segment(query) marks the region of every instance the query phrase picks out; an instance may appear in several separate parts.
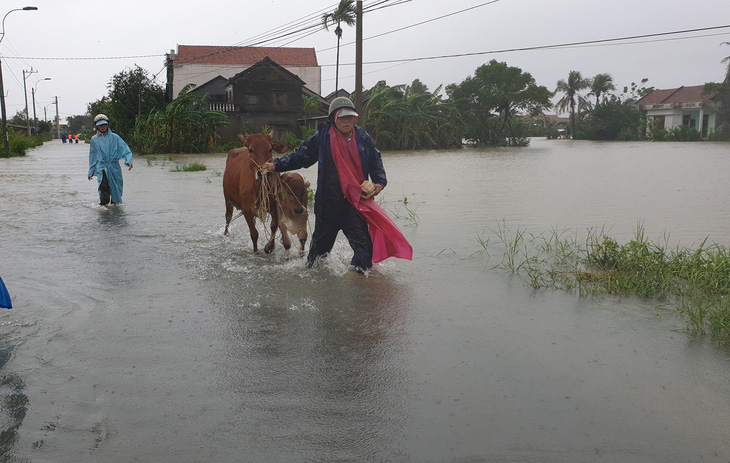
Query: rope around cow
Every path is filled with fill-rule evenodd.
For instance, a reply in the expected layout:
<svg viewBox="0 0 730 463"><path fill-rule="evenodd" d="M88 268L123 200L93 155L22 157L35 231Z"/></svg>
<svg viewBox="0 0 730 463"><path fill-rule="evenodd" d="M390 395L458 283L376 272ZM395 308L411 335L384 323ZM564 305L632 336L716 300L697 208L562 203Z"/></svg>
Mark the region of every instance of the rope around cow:
<svg viewBox="0 0 730 463"><path fill-rule="evenodd" d="M267 216L270 215L270 196L276 197L276 202L279 214L283 214L281 195L283 191L282 185L288 189L301 208L307 209L307 205L301 203L288 184L282 181L279 175L269 176L264 170L263 165L257 165L253 158L251 160L256 166L256 179L260 181L260 184L257 201L257 216L261 222L265 224ZM242 210L241 212L231 219L230 223L244 214ZM311 233L311 225L307 217L307 228ZM267 227L264 227L264 234L268 235ZM274 160L271 157L269 161Z"/></svg>

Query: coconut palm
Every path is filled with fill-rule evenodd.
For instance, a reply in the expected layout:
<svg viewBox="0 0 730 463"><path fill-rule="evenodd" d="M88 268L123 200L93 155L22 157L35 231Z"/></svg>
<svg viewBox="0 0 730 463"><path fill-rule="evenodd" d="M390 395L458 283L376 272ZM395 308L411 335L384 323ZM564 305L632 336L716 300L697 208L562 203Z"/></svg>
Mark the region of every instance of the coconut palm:
<svg viewBox="0 0 730 463"><path fill-rule="evenodd" d="M599 104L601 95L605 96L611 91L616 89L613 83L611 75L606 73L601 73L603 74L598 74L592 79L590 87L592 91L586 95L589 96L595 96L596 100L596 106L600 105Z"/></svg>
<svg viewBox="0 0 730 463"><path fill-rule="evenodd" d="M727 63L727 66L726 75L723 83L730 84L730 56L729 56L720 61L723 63ZM723 42L722 45L729 45L730 47L730 42Z"/></svg>
<svg viewBox="0 0 730 463"><path fill-rule="evenodd" d="M329 26L336 24L335 34L337 35L337 51L336 74L336 79L335 92L339 89L338 85L339 69L340 41L341 40L343 31L341 27L341 23L344 23L349 26L352 26L356 24L356 8L354 0L341 0L337 7L333 12L324 14L322 17L322 22L324 29L328 30Z"/></svg>
<svg viewBox="0 0 730 463"><path fill-rule="evenodd" d="M583 78L579 71L570 71L569 76L567 81L561 79L557 83L556 93L561 92L565 94L556 104L556 110L563 112L569 108L570 110L571 132L572 137L575 133L575 114L576 104L586 104L586 99L577 92L590 87L591 83L590 79Z"/></svg>

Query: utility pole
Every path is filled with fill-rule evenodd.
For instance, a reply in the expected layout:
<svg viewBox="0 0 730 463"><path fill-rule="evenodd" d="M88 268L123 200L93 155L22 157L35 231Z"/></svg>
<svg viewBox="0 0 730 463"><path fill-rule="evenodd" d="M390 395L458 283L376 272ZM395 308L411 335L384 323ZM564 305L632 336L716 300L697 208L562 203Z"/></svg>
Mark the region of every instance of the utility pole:
<svg viewBox="0 0 730 463"><path fill-rule="evenodd" d="M362 114L362 45L363 41L362 20L362 0L358 0L356 6L356 65L355 88L355 106L357 114Z"/></svg>
<svg viewBox="0 0 730 463"><path fill-rule="evenodd" d="M56 123L58 139L60 140L61 136L60 131L60 122L59 115L58 102L58 98L56 95L55 97L56 115L55 120L56 118Z"/></svg>
<svg viewBox="0 0 730 463"><path fill-rule="evenodd" d="M173 92L174 84L173 86L174 74L174 66L175 54L174 50L170 50L170 54L166 54L166 59L165 63L166 67L167 80L165 92L165 102L170 103L174 98Z"/></svg>
<svg viewBox="0 0 730 463"><path fill-rule="evenodd" d="M9 137L7 127L6 107L5 102L5 93L4 89L1 63L0 65L0 107L2 114L3 141L4 150L4 154L9 155ZM1 56L0 58L0 64L1 62Z"/></svg>
<svg viewBox="0 0 730 463"><path fill-rule="evenodd" d="M24 98L25 96L25 111L27 123L27 133L29 137L31 134L30 127L30 123L28 107L27 90L26 85L26 81L29 76L33 73L37 73L37 70L34 71L32 67L30 71L23 70Z"/></svg>

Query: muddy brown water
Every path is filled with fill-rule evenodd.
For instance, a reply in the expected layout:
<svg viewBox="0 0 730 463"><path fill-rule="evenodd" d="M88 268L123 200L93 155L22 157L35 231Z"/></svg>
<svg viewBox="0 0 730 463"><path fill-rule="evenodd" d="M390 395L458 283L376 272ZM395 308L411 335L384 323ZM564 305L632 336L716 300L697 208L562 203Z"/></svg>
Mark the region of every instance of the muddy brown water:
<svg viewBox="0 0 730 463"><path fill-rule="evenodd" d="M349 247L340 239L326 266L308 271L301 256L278 247L273 255L253 254L244 219L233 222L230 237L223 236L224 210L221 184L225 155L194 155L135 159L135 169L124 173L124 204L110 209L98 206L94 183L86 180L88 145L48 143L22 158L0 159L0 273L12 296L14 309L0 311L0 462L364 462L730 462L730 352L712 340L688 332L686 320L671 307L655 301L610 297L590 298L560 291L531 289L524 278L498 271L478 242L500 226L532 231L605 229L620 241L631 240L639 223L648 235L692 247L704 239L730 245L729 183L730 145L719 143L676 144L579 142L534 140L528 148L384 153L390 183L380 199L414 247L414 261L387 260L365 277L348 271ZM208 165L205 172L171 172L171 168L196 161ZM315 184L316 170L306 169L303 176Z"/></svg>

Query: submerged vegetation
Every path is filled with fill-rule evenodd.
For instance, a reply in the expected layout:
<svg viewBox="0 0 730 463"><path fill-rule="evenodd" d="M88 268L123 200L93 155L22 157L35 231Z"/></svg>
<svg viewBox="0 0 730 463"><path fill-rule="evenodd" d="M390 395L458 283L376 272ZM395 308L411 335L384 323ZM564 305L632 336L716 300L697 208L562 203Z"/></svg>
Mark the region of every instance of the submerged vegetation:
<svg viewBox="0 0 730 463"><path fill-rule="evenodd" d="M24 156L27 150L41 145L51 137L46 136L28 136L24 134L16 134L12 128L8 130L9 143L8 141L9 148L9 152L5 152L1 147L1 141L0 144L0 157L5 157Z"/></svg>
<svg viewBox="0 0 730 463"><path fill-rule="evenodd" d="M207 170L207 165L200 163L193 163L189 164L185 163L182 167L178 166L169 170L172 172L190 172L203 171Z"/></svg>
<svg viewBox="0 0 730 463"><path fill-rule="evenodd" d="M549 233L534 235L520 229L513 233L501 224L496 230L490 230L494 237L477 236L478 242L487 254L496 245L504 248L502 260L494 268L525 275L533 288L552 288L575 291L582 295L608 294L625 296L632 295L653 299L676 306L680 313L686 315L692 331L703 334L708 333L722 342L730 342L730 249L717 244L709 244L706 239L695 249L677 247L669 249L665 238L665 244L652 242L645 237L643 227L637 227L634 239L622 245L602 231L590 231L583 242L575 234L553 230Z"/></svg>

